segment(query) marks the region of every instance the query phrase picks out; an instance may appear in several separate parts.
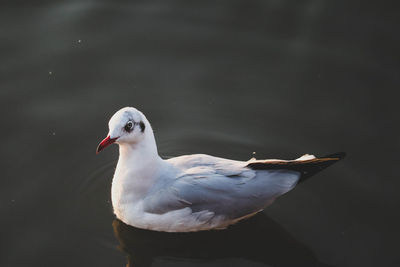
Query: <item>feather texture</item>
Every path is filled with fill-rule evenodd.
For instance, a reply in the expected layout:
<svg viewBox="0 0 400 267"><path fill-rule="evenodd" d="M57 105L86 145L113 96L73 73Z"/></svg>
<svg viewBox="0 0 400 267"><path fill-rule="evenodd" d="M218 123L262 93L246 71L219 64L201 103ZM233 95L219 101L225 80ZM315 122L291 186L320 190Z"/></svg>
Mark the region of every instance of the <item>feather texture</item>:
<svg viewBox="0 0 400 267"><path fill-rule="evenodd" d="M320 158L316 158L311 155L305 155L295 160L261 160L237 161L201 154L182 156L165 160L159 157L155 140L151 125L143 113L134 108L129 107L119 110L109 121L109 133L105 140L113 140L102 143L102 148L114 142L120 146L120 154L112 185L112 201L114 212L118 218L127 224L141 228L160 231L181 232L223 228L240 220L252 216L269 205L277 198L294 188L298 182L306 179L321 170L344 157L344 153L335 154ZM130 127L138 124L140 127Z"/></svg>

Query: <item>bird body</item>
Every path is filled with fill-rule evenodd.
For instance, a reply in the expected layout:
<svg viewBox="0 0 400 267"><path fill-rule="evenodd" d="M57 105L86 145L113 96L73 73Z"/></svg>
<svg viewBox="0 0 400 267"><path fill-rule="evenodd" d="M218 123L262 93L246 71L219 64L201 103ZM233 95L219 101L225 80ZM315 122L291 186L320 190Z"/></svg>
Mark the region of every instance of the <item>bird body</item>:
<svg viewBox="0 0 400 267"><path fill-rule="evenodd" d="M342 158L342 154L318 159L311 155L306 155L296 160L287 161L283 160L259 160L239 161L199 154L181 156L165 160L159 157L153 132L150 124L144 115L139 111L133 108L123 108L112 117L109 124L110 131L108 137L101 142L98 148L98 152L108 145L115 142L119 144L120 155L112 183L112 201L114 212L119 219L127 224L140 228L159 231L176 232L184 232L214 229L222 229L240 220L253 215L262 210L269 205L278 197L294 188L301 179L322 169Z"/></svg>

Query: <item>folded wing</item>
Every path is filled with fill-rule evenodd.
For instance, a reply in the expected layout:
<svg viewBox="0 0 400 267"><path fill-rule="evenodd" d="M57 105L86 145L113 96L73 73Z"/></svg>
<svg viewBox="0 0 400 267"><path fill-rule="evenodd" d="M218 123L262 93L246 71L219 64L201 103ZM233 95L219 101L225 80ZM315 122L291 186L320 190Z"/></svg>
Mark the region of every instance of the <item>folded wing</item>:
<svg viewBox="0 0 400 267"><path fill-rule="evenodd" d="M193 213L206 211L211 212L216 216L223 216L227 219L231 220L245 216L259 211L271 203L279 196L285 193L293 188L299 180L300 174L298 171L281 169L252 169L247 162L229 160L203 155L191 155L170 160L170 162L182 170L178 177L171 180L167 183L154 188L150 194L145 199L144 203L146 212L162 214L172 211L189 207Z"/></svg>

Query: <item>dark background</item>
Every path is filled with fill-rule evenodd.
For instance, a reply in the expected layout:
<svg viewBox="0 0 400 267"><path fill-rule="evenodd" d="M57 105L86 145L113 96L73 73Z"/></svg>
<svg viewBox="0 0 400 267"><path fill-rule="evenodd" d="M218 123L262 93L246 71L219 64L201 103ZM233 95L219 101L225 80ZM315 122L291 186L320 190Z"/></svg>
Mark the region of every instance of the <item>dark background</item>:
<svg viewBox="0 0 400 267"><path fill-rule="evenodd" d="M152 123L161 155L166 157L194 153L204 153L247 161L255 150L257 158L294 158L306 153L321 155L346 150L348 157L282 197L264 212L300 242L304 243L321 261L334 266L399 266L399 180L398 169L399 133L396 128L398 122L399 56L399 36L398 10L390 2L326 1L252 1L133 1L19 1L0 4L0 57L1 175L0 198L1 223L0 266L123 266L126 262L124 254L117 249L118 242L113 233L110 184L118 152L114 146L95 156L97 143L106 135L108 118L121 107L133 106L143 111ZM266 266L248 263L237 254L237 259L190 263L195 266ZM188 262L155 260L154 266L189 266Z"/></svg>

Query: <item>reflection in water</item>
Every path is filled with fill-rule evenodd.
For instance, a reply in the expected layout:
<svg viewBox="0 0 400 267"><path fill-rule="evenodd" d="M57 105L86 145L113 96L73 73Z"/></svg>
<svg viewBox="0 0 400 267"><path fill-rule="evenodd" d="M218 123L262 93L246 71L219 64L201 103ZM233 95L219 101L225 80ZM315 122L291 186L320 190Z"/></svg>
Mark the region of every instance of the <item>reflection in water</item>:
<svg viewBox="0 0 400 267"><path fill-rule="evenodd" d="M136 228L129 226L117 219L113 222L114 233L119 241L121 249L127 253L128 262L127 266L141 267L144 266L150 266L153 260L157 258L175 258L195 260L212 260L224 258L243 258L251 261L260 262L272 266L328 266L318 261L312 251L303 244L296 240L278 224L268 217L263 213L259 213L258 215L232 226L225 230L206 231L190 233L171 233L151 231Z"/></svg>

